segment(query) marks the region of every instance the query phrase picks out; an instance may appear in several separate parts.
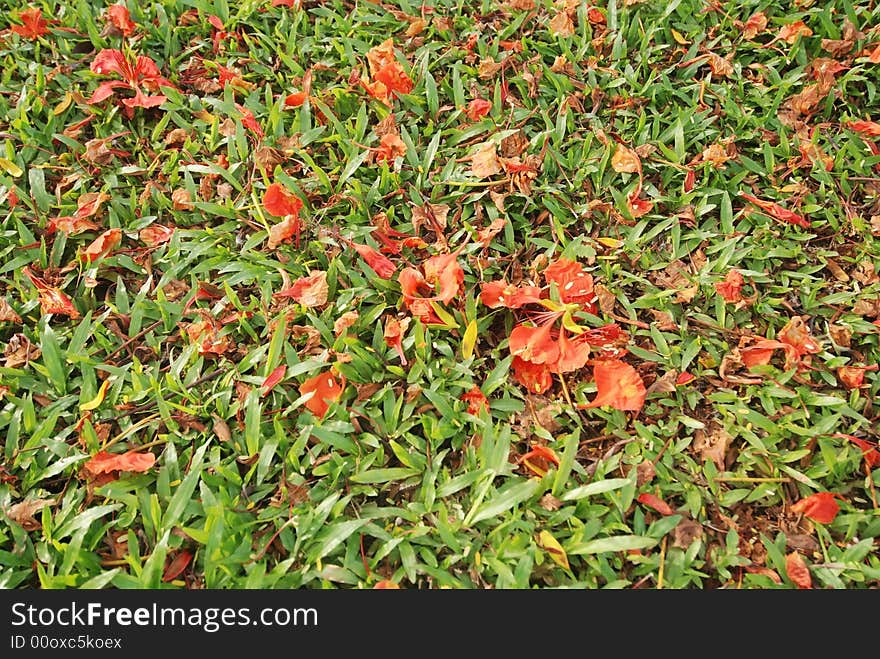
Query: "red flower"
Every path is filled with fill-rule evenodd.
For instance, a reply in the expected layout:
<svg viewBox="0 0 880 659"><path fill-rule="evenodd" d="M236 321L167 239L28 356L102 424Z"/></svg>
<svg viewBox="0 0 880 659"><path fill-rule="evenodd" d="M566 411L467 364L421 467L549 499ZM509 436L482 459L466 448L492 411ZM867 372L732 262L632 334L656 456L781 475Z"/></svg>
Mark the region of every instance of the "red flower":
<svg viewBox="0 0 880 659"><path fill-rule="evenodd" d="M531 303L539 303L541 299L541 291L538 287L530 286L517 287L504 281L495 281L482 284L481 292L481 302L491 308L505 307L511 309L516 309Z"/></svg>
<svg viewBox="0 0 880 659"><path fill-rule="evenodd" d="M489 411L489 404L488 400L481 390L476 384L471 389L460 396L460 399L468 403L468 413L474 415L478 415L481 410Z"/></svg>
<svg viewBox="0 0 880 659"><path fill-rule="evenodd" d="M559 465L559 459L553 450L543 445L533 444L531 449L519 459L527 468L541 478L546 474L550 464Z"/></svg>
<svg viewBox="0 0 880 659"><path fill-rule="evenodd" d="M122 99L122 103L129 108L139 107L148 108L155 107L165 102L166 96L159 94L148 96L142 91L155 92L162 86L173 87L172 83L163 77L155 63L150 57L139 55L133 63L118 49L102 49L96 56L90 67L93 72L100 75L115 74L123 79L102 82L87 101L90 104L96 104L113 95L117 89L129 89L135 92L135 97Z"/></svg>
<svg viewBox="0 0 880 659"><path fill-rule="evenodd" d="M839 511L840 507L835 498L839 496L835 493L829 492L819 492L800 500L791 506L792 512L801 513L814 521L824 524L830 524L834 519Z"/></svg>
<svg viewBox="0 0 880 659"><path fill-rule="evenodd" d="M742 300L741 289L744 284L744 279L741 273L737 270L731 268L728 272L723 281L714 283L716 291L726 302L735 303Z"/></svg>
<svg viewBox="0 0 880 659"><path fill-rule="evenodd" d="M386 344L397 352L400 358L401 365L406 366L407 362L402 345L402 339L411 321L410 317L399 320L393 317L388 317L385 323L383 337Z"/></svg>
<svg viewBox="0 0 880 659"><path fill-rule="evenodd" d="M548 284L555 283L558 289L560 300L565 303L572 303L581 304L586 311L593 314L596 310L595 302L596 298L593 288L593 279L591 275L584 272L582 266L578 263L561 257L546 267L543 274Z"/></svg>
<svg viewBox="0 0 880 659"><path fill-rule="evenodd" d="M509 338L509 347L511 354L533 364L545 364L551 369L556 363L560 355L560 348L558 343L553 340L551 333L553 321L537 326L517 325L512 331Z"/></svg>
<svg viewBox="0 0 880 659"><path fill-rule="evenodd" d="M488 100L480 98L476 98L469 102L466 112L466 114L471 121L478 121L487 115L490 111L492 107L492 102Z"/></svg>
<svg viewBox="0 0 880 659"><path fill-rule="evenodd" d="M329 403L339 400L345 388L345 378L340 376L338 380L331 371L319 374L308 379L299 386L299 394L303 396L309 393L314 393L305 403L305 405L316 417L323 418L329 409Z"/></svg>
<svg viewBox="0 0 880 659"><path fill-rule="evenodd" d="M299 248L300 241L301 223L299 217L299 212L303 206L303 202L279 183L272 183L267 188L263 197L263 207L269 214L285 218L271 228L268 244L269 249L273 249L283 242L293 237L297 248Z"/></svg>
<svg viewBox="0 0 880 659"><path fill-rule="evenodd" d="M639 411L643 407L646 395L646 389L641 377L633 367L619 360L604 360L596 363L594 369L594 377L597 387L597 396L592 402L578 406L582 408L593 408L603 406L609 406L619 410L628 411Z"/></svg>
<svg viewBox="0 0 880 659"><path fill-rule="evenodd" d="M250 130L259 138L264 138L264 133L260 125L255 118L252 112L238 103L235 103L235 107L241 114L242 125L249 130Z"/></svg>
<svg viewBox="0 0 880 659"><path fill-rule="evenodd" d="M579 370L587 364L590 354L590 345L580 336L576 336L572 341L567 338L565 327L561 327L559 333L559 337L558 341L559 353L558 359L552 368L553 372L560 374Z"/></svg>
<svg viewBox="0 0 880 659"><path fill-rule="evenodd" d="M397 134L390 133L382 136L379 147L375 148L374 152L376 161L393 161L398 157L405 156L407 148L405 144Z"/></svg>
<svg viewBox="0 0 880 659"><path fill-rule="evenodd" d="M124 4L120 3L109 6L106 12L107 17L110 22L123 36L127 37L133 34L137 26L131 19L129 10Z"/></svg>
<svg viewBox="0 0 880 659"><path fill-rule="evenodd" d="M552 385L552 373L546 364L535 364L525 360L518 356L514 356L511 366L513 373L514 379L532 393L540 394L544 393L550 389Z"/></svg>
<svg viewBox="0 0 880 659"><path fill-rule="evenodd" d="M392 261L371 246L367 245L363 245L346 240L349 245L356 250L361 257L374 272L380 277L384 279L390 279L396 270L396 267Z"/></svg>
<svg viewBox="0 0 880 659"><path fill-rule="evenodd" d="M20 12L17 17L22 21L22 25L13 25L11 28L13 32L26 39L33 40L48 33L48 24L45 20L39 8L30 8Z"/></svg>
<svg viewBox="0 0 880 659"><path fill-rule="evenodd" d="M48 285L43 279L32 274L26 265L22 271L31 281L38 291L40 301L41 309L44 314L57 314L66 315L72 318L78 318L80 314L73 304L69 297L63 293L60 289Z"/></svg>
<svg viewBox="0 0 880 659"><path fill-rule="evenodd" d="M799 316L795 316L781 329L777 336L779 341L790 346L794 349L797 358L800 358L807 354L815 354L821 352L821 348L810 334L809 329L806 324Z"/></svg>
<svg viewBox="0 0 880 659"><path fill-rule="evenodd" d="M384 104L390 107L393 92L407 94L412 90L414 84L395 57L393 46L393 40L389 38L381 44L371 49L367 54L370 74L372 81L361 78L360 83L369 94Z"/></svg>
<svg viewBox="0 0 880 659"><path fill-rule="evenodd" d="M105 256L120 244L122 237L122 231L118 228L112 228L105 231L101 234L88 246L83 250L82 255L83 259L89 263Z"/></svg>

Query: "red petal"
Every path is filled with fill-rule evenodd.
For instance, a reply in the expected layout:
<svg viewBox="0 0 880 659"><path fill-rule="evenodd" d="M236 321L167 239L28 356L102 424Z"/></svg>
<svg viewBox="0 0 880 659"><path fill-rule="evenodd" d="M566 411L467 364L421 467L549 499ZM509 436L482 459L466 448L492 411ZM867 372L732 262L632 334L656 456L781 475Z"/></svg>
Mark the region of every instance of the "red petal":
<svg viewBox="0 0 880 659"><path fill-rule="evenodd" d="M265 397L279 382L283 380L287 366L283 364L275 368L265 379L261 387L260 396Z"/></svg>
<svg viewBox="0 0 880 659"><path fill-rule="evenodd" d="M170 582L177 578L184 571L191 561L193 557L192 553L185 549L178 552L164 570L162 580L164 582Z"/></svg>
<svg viewBox="0 0 880 659"><path fill-rule="evenodd" d="M82 255L85 261L91 262L105 256L120 244L122 236L122 231L118 228L112 228L105 231L101 234L87 247L83 250Z"/></svg>
<svg viewBox="0 0 880 659"><path fill-rule="evenodd" d="M439 255L428 258L423 265L426 281L435 287L437 300L448 304L458 293L464 278L463 270L457 260L458 251L453 253Z"/></svg>
<svg viewBox="0 0 880 659"><path fill-rule="evenodd" d="M23 25L13 25L11 28L13 32L29 40L33 40L49 32L48 24L43 17L41 10L38 8L30 8L20 12L17 17L22 21Z"/></svg>
<svg viewBox="0 0 880 659"><path fill-rule="evenodd" d="M87 101L88 104L96 104L113 95L116 89L121 88L129 89L129 85L127 83L120 81L113 80L103 82L99 85Z"/></svg>
<svg viewBox="0 0 880 659"><path fill-rule="evenodd" d="M546 267L543 274L548 283L553 283L557 285L561 301L565 303L577 303L592 306L596 298L593 287L593 280L592 276L584 272L582 266L578 263L561 257Z"/></svg>
<svg viewBox="0 0 880 659"><path fill-rule="evenodd" d="M800 226L806 228L810 228L811 224L804 216L784 208L777 203L761 200L751 195L744 193L740 193L741 197L759 208L768 215L778 220Z"/></svg>
<svg viewBox="0 0 880 659"><path fill-rule="evenodd" d="M471 389L460 396L460 399L468 403L468 413L474 415L478 415L481 410L489 411L489 401L478 386L474 385Z"/></svg>
<svg viewBox="0 0 880 659"><path fill-rule="evenodd" d="M156 458L152 453L131 451L120 454L114 454L104 451L100 451L83 465L84 469L96 476L102 473L117 471L145 472L155 464Z"/></svg>
<svg viewBox="0 0 880 659"><path fill-rule="evenodd" d="M725 278L722 282L715 282L716 291L726 302L735 303L742 300L741 289L744 284L744 279L741 273L737 270L731 268L728 272Z"/></svg>
<svg viewBox="0 0 880 659"><path fill-rule="evenodd" d="M367 245L363 245L352 242L348 244L354 248L371 269L380 277L384 279L390 279L394 274L396 267L392 261L372 247Z"/></svg>
<svg viewBox="0 0 880 659"><path fill-rule="evenodd" d="M870 137L880 137L880 124L872 121L853 121L848 124L850 129Z"/></svg>
<svg viewBox="0 0 880 659"><path fill-rule="evenodd" d="M304 104L309 95L305 92L301 91L299 92L295 92L289 95L285 99L285 107L298 107Z"/></svg>
<svg viewBox="0 0 880 659"><path fill-rule="evenodd" d="M619 410L628 411L639 411L643 407L646 395L646 389L644 383L636 370L632 366L621 361L612 359L597 362L594 368L594 377L597 387L597 397L589 403L578 406L582 408L593 408L603 406L609 406Z"/></svg>
<svg viewBox="0 0 880 659"><path fill-rule="evenodd" d="M642 493L637 498L638 502L651 508L665 516L673 515L674 511L665 501L653 494L647 493Z"/></svg>
<svg viewBox="0 0 880 659"><path fill-rule="evenodd" d="M791 506L791 510L796 513L801 513L814 521L824 524L829 524L833 521L840 509L839 505L835 499L839 495L829 492L819 492L800 500Z"/></svg>
<svg viewBox="0 0 880 659"><path fill-rule="evenodd" d="M302 199L290 192L282 185L278 183L272 183L267 188L263 196L262 204L265 210L272 215L280 217L284 217L288 215L298 215L303 205Z"/></svg>
<svg viewBox="0 0 880 659"><path fill-rule="evenodd" d="M124 78L126 77L125 69L127 68L128 64L122 52L116 49L102 49L95 57L90 66L91 71L100 75L105 75L110 73L114 73Z"/></svg>
<svg viewBox="0 0 880 659"><path fill-rule="evenodd" d="M538 287L530 286L517 287L502 281L483 283L481 290L481 302L491 308L505 307L511 309L516 309L531 303L539 303L541 299L541 291Z"/></svg>
<svg viewBox="0 0 880 659"><path fill-rule="evenodd" d="M800 589L811 589L812 585L811 574L805 561L798 552L793 552L786 556L786 573L790 580Z"/></svg>
<svg viewBox="0 0 880 659"><path fill-rule="evenodd" d="M401 365L406 366L407 362L402 345L403 336L409 324L410 319L406 318L404 322L392 317L388 317L384 327L383 338L385 343L396 351L400 357Z"/></svg>
<svg viewBox="0 0 880 659"><path fill-rule="evenodd" d="M487 115L490 111L492 107L492 102L485 99L477 98L471 101L467 107L466 114L471 121L478 121Z"/></svg>
<svg viewBox="0 0 880 659"><path fill-rule="evenodd" d="M136 24L131 20L130 13L126 6L122 4L116 4L110 6L107 10L107 16L111 23L121 32L123 36L130 36L136 30Z"/></svg>
<svg viewBox="0 0 880 659"><path fill-rule="evenodd" d="M552 385L552 375L546 364L535 364L525 360L518 356L514 356L511 366L513 373L514 379L532 393L540 394L544 393L550 389Z"/></svg>
<svg viewBox="0 0 880 659"><path fill-rule="evenodd" d="M275 294L274 297L284 297L291 298L306 307L315 307L322 306L327 303L328 294L327 273L323 271L314 271L309 276L300 278L291 285Z"/></svg>
<svg viewBox="0 0 880 659"><path fill-rule="evenodd" d="M132 108L137 107L148 108L157 107L166 101L167 97L163 95L146 96L140 89L136 89L134 97L122 99L122 103L128 107Z"/></svg>
<svg viewBox="0 0 880 659"><path fill-rule="evenodd" d="M590 347L588 343L579 337L575 337L572 341L568 339L564 328L561 327L558 342L559 352L559 356L555 365L551 370L556 373L560 374L579 370L587 364L590 354Z"/></svg>
<svg viewBox="0 0 880 659"><path fill-rule="evenodd" d="M301 396L313 392L314 394L305 404L306 408L310 410L314 415L322 418L330 408L328 402L337 401L343 393L345 385L345 378L336 379L331 372L325 372L308 379L300 385L299 392Z"/></svg>

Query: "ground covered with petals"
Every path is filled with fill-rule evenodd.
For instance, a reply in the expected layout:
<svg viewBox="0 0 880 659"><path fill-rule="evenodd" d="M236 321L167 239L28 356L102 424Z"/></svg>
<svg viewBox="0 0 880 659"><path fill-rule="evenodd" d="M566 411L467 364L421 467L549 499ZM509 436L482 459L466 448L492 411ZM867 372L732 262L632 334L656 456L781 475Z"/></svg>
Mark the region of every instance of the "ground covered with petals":
<svg viewBox="0 0 880 659"><path fill-rule="evenodd" d="M880 587L880 408L880 101L880 7L864 1L739 2L634 0L426 0L296 0L36 3L8 1L0 25L0 588L780 588L864 589Z"/></svg>

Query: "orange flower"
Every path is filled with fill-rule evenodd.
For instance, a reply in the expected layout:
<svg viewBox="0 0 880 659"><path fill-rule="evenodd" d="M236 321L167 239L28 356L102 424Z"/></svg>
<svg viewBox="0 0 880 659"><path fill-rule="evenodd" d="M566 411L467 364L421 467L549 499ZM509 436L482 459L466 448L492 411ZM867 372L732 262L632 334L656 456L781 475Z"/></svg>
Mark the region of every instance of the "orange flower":
<svg viewBox="0 0 880 659"><path fill-rule="evenodd" d="M45 20L39 8L30 8L20 12L17 17L22 21L23 25L13 25L11 28L13 32L26 39L33 40L48 33L48 24Z"/></svg>
<svg viewBox="0 0 880 659"><path fill-rule="evenodd" d="M90 66L91 71L100 75L114 73L123 79L102 82L87 101L88 104L96 104L113 95L117 89L129 89L135 93L134 97L122 99L122 103L130 109L135 107L152 108L165 102L166 96L159 94L147 96L142 91L158 92L161 86L173 87L172 83L163 77L154 61L147 56L139 55L134 60L130 59L118 49L102 49L95 57Z"/></svg>
<svg viewBox="0 0 880 659"><path fill-rule="evenodd" d="M869 367L864 367L842 366L837 369L837 375L840 381L849 389L859 389L863 384L866 371L875 371L879 368L876 364Z"/></svg>
<svg viewBox="0 0 880 659"><path fill-rule="evenodd" d="M731 268L728 272L723 281L714 283L716 291L726 302L735 303L742 300L741 289L744 284L744 279L741 273L737 270Z"/></svg>
<svg viewBox="0 0 880 659"><path fill-rule="evenodd" d="M801 513L812 520L824 524L830 524L834 519L839 511L840 507L835 498L840 496L835 493L829 492L819 492L800 500L791 506L792 512Z"/></svg>
<svg viewBox="0 0 880 659"><path fill-rule="evenodd" d="M402 345L402 339L411 321L410 317L399 320L393 317L388 317L385 323L383 337L386 344L397 352L400 358L401 365L406 366L407 362Z"/></svg>
<svg viewBox="0 0 880 659"><path fill-rule="evenodd" d="M475 98L468 105L466 112L467 117L472 121L478 121L487 115L490 111L492 107L492 102L488 100L480 98Z"/></svg>
<svg viewBox="0 0 880 659"><path fill-rule="evenodd" d="M559 459L553 450L543 445L533 444L531 449L519 459L527 468L541 478L546 474L550 464L559 465Z"/></svg>
<svg viewBox="0 0 880 659"><path fill-rule="evenodd" d="M295 245L298 249L300 243L301 223L299 217L299 213L303 206L303 201L280 184L274 182L267 187L263 197L263 207L269 214L284 218L281 222L273 226L270 230L268 249L273 249L283 242L293 237L295 241Z"/></svg>
<svg viewBox="0 0 880 659"><path fill-rule="evenodd" d="M390 134L383 135L380 141L380 146L374 150L376 162L385 161L392 161L398 157L403 157L406 153L407 147L398 134Z"/></svg>
<svg viewBox="0 0 880 659"><path fill-rule="evenodd" d="M323 418L329 409L329 403L339 400L345 388L345 378L340 375L338 380L330 370L308 379L300 385L299 392L301 396L312 393L312 397L305 402L305 406L317 417Z"/></svg>
<svg viewBox="0 0 880 659"><path fill-rule="evenodd" d="M503 307L511 309L516 309L531 303L539 303L541 299L541 291L538 287L530 286L517 287L502 280L484 283L481 289L481 302L491 308Z"/></svg>
<svg viewBox="0 0 880 659"><path fill-rule="evenodd" d="M433 311L431 303L436 301L448 303L457 295L463 282L464 273L457 259L460 249L452 253L438 255L428 258L422 265L423 273L413 268L405 268L398 277L405 306L414 316L420 318L425 323L437 323L441 322Z"/></svg>
<svg viewBox="0 0 880 659"><path fill-rule="evenodd" d="M512 331L509 338L509 347L511 354L533 364L546 364L551 370L560 357L560 348L558 343L553 340L551 333L552 322L536 326L517 325Z"/></svg>
<svg viewBox="0 0 880 659"><path fill-rule="evenodd" d="M478 415L481 410L489 411L489 404L488 400L481 390L476 384L471 389L460 396L460 399L468 403L468 413L474 415Z"/></svg>
<svg viewBox="0 0 880 659"><path fill-rule="evenodd" d="M105 231L101 234L88 246L83 250L82 255L83 259L87 262L92 262L107 255L121 243L122 231L118 228L112 228Z"/></svg>
<svg viewBox="0 0 880 659"><path fill-rule="evenodd" d="M552 385L552 374L546 364L535 364L525 360L518 356L514 356L511 366L513 373L514 379L532 393L540 394L544 393L550 389Z"/></svg>
<svg viewBox="0 0 880 659"><path fill-rule="evenodd" d="M577 406L581 408L593 408L603 406L609 406L619 410L628 411L639 411L643 407L646 395L646 389L641 377L633 367L619 360L611 360L598 361L594 368L594 377L597 387L597 396L592 402Z"/></svg>
<svg viewBox="0 0 880 659"><path fill-rule="evenodd" d="M561 258L548 265L543 274L548 284L555 283L558 289L560 300L565 303L574 303L581 304L588 313L594 313L596 309L595 304L596 297L593 288L593 279L591 275L584 272L582 266L578 263L565 258Z"/></svg>
<svg viewBox="0 0 880 659"><path fill-rule="evenodd" d="M397 93L407 94L412 90L414 83L394 56L393 41L390 37L381 44L371 49L367 54L370 74L372 81L361 78L359 82L369 94L387 106L391 107L392 94Z"/></svg>
<svg viewBox="0 0 880 659"><path fill-rule="evenodd" d="M44 314L55 314L66 315L72 318L78 318L80 314L73 304L69 297L63 293L60 289L50 286L41 278L31 273L26 265L22 271L31 281L38 291L40 301L41 309Z"/></svg>

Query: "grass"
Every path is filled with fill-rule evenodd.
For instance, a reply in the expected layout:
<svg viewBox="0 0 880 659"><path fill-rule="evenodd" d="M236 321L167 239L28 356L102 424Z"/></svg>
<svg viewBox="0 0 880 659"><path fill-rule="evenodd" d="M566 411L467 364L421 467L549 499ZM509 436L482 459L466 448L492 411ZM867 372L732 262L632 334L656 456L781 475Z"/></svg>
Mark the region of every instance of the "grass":
<svg viewBox="0 0 880 659"><path fill-rule="evenodd" d="M129 3L131 34L109 29L105 2L4 1L1 23L21 26L20 11L36 6L51 23L34 38L5 29L0 38L0 297L8 307L0 324L0 437L0 585L6 588L375 588L804 588L792 559L805 562L813 588L864 589L880 585L878 411L880 340L880 153L862 122L880 117L874 57L880 8L869 2L587 2L342 0L273 7L268 0ZM495 280L543 286L546 265L562 257L579 262L596 282L597 305L572 311L580 329L619 325L618 355L649 389L639 409L580 408L598 395L594 368L604 349L536 395L516 380L508 338L529 312L484 305L481 286ZM128 87L90 104L97 86L119 75L89 69L105 47L152 57L164 81L144 91L167 97L157 106L127 108ZM399 274L456 251L462 277L425 323L403 295ZM412 87L382 101L368 94L371 49L388 39ZM290 223L278 241L269 232L285 220L267 210L263 195L276 182L302 202L298 247ZM412 238L387 253L395 273L381 278L348 242L379 248L383 225ZM791 507L819 491L836 493L840 511L824 524ZM340 390L323 416L301 386L314 376L333 377ZM69 298L75 311L49 313L30 273ZM326 274L326 290L286 297L277 293L318 270ZM728 303L715 287L734 269L744 279L739 299ZM747 367L755 342L783 336L786 345ZM804 216L806 227L746 200L743 193ZM473 153L493 147L503 160L480 172ZM404 363L386 332L389 319L401 320ZM484 118L466 114L475 98L492 101ZM476 385L489 401L485 408L461 398ZM53 230L64 217L79 219L81 231ZM399 137L387 160L380 149L387 133ZM116 460L104 471L92 460L102 450ZM88 247L109 228L119 241ZM232 71L222 87L218 64Z"/></svg>

